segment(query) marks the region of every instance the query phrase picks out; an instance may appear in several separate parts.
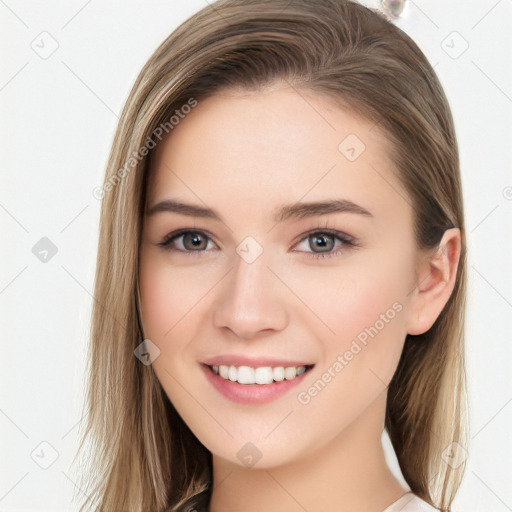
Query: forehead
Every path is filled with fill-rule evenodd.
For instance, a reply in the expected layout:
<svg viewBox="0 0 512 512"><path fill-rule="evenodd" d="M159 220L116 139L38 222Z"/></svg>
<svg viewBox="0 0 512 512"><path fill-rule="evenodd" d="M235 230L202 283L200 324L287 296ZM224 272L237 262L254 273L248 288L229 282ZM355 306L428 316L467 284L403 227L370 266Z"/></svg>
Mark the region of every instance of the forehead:
<svg viewBox="0 0 512 512"><path fill-rule="evenodd" d="M275 204L289 203L303 199L312 201L344 196L357 203L385 208L387 204L400 198L403 203L405 195L389 155L390 143L374 123L344 109L327 97L286 86L280 86L260 92L238 91L225 91L202 101L174 127L170 135L159 143L152 162L150 185L148 189L148 204L165 199L170 195L228 209L232 206L243 205L260 213L273 211Z"/></svg>

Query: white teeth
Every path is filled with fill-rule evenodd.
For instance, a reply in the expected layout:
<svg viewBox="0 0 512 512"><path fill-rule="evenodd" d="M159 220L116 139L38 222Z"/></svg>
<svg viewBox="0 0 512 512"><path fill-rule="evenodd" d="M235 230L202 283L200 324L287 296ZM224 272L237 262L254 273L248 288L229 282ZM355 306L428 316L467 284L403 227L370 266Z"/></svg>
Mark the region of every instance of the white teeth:
<svg viewBox="0 0 512 512"><path fill-rule="evenodd" d="M238 372L236 367L234 366L230 366L228 372L228 376L230 381L237 381L238 376Z"/></svg>
<svg viewBox="0 0 512 512"><path fill-rule="evenodd" d="M292 380L306 371L306 366L292 367L263 367L253 368L246 366L242 366L238 367L225 365L215 365L211 367L214 373L220 375L223 379L242 384L257 384L264 385L285 380Z"/></svg>
<svg viewBox="0 0 512 512"><path fill-rule="evenodd" d="M284 371L284 375L286 380L291 380L295 378L297 372L295 367L286 367Z"/></svg>
<svg viewBox="0 0 512 512"><path fill-rule="evenodd" d="M255 382L255 370L252 368L246 366L242 366L238 368L238 377L237 381L241 384L254 384Z"/></svg>
<svg viewBox="0 0 512 512"><path fill-rule="evenodd" d="M255 378L256 384L269 384L273 382L273 371L271 367L260 367L255 370Z"/></svg>
<svg viewBox="0 0 512 512"><path fill-rule="evenodd" d="M277 367L273 369L273 380L277 382L283 381L285 377L285 372L283 367Z"/></svg>

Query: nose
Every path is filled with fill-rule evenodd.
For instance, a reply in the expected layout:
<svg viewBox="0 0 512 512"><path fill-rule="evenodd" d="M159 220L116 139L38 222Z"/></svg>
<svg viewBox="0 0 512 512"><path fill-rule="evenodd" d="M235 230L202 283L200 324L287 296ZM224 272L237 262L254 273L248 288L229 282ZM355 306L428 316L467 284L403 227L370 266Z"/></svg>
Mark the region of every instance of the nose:
<svg viewBox="0 0 512 512"><path fill-rule="evenodd" d="M268 267L263 253L255 262L247 263L243 258L236 256L233 268L222 282L214 308L214 324L216 328L232 331L237 337L245 339L252 339L265 332L266 334L284 329L288 322L288 315L283 294L283 286Z"/></svg>

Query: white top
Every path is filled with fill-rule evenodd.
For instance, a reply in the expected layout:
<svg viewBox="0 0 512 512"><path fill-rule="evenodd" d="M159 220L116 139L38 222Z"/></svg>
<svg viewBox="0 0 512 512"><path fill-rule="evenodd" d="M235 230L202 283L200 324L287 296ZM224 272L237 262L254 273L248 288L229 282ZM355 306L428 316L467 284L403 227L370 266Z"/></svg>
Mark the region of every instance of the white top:
<svg viewBox="0 0 512 512"><path fill-rule="evenodd" d="M397 501L392 504L382 512L438 512L438 509L434 508L426 502L410 492L409 492L404 495Z"/></svg>

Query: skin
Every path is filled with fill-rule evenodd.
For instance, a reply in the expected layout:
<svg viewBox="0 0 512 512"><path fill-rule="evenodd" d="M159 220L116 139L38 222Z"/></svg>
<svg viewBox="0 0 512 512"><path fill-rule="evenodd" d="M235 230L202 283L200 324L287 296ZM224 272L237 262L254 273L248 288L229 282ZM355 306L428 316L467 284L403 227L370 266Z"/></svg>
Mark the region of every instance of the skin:
<svg viewBox="0 0 512 512"><path fill-rule="evenodd" d="M453 289L460 250L460 230L446 230L438 253L419 252L414 243L412 207L387 155L388 142L378 128L319 95L277 83L261 92L227 90L202 102L157 146L147 194L148 208L168 198L217 210L223 221L166 212L156 213L145 218L140 257L139 296L144 333L161 351L152 366L164 390L188 426L213 455L214 487L209 511L294 511L381 512L405 493L386 465L381 441L386 407L386 389L396 369L406 335L428 331L445 305ZM210 385L199 362L219 353L277 357L315 363L300 385L275 401L262 405L234 404ZM275 223L271 215L280 205L345 198L371 211L372 217L351 213L333 213ZM366 327L372 326L397 302L401 310L313 397L307 392L337 360ZM158 245L170 233L184 229L206 231L200 255L181 236L170 252ZM327 234L327 249L307 237L328 227L355 238L357 246L343 245ZM367 147L355 161L349 161L337 147L350 134L355 134ZM264 252L249 264L235 250L248 235L257 240ZM236 455L249 441L257 448L262 458L250 468ZM339 255L317 260L310 256L340 250ZM298 401L300 391L311 397L307 404Z"/></svg>

